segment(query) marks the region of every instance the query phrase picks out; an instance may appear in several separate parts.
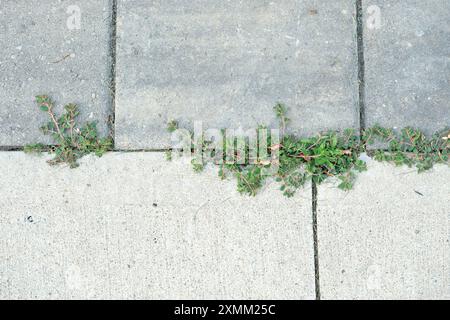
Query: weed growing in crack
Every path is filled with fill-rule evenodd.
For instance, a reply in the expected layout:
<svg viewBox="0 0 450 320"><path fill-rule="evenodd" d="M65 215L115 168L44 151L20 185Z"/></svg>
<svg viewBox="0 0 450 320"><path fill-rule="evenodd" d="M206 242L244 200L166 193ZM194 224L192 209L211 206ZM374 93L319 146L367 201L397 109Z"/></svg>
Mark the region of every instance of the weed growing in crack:
<svg viewBox="0 0 450 320"><path fill-rule="evenodd" d="M338 187L343 190L352 190L357 173L367 170L366 163L360 159L361 153L366 152L366 146L376 141L389 143L389 150L374 150L376 160L392 162L398 165L415 165L419 172L433 168L434 163L447 163L449 158L450 140L450 130L435 134L430 140L418 130L406 128L399 133L377 126L365 130L362 136L356 130L348 129L341 132L333 131L325 132L309 138L301 138L291 135L284 135L289 120L287 116L287 108L282 104L277 104L274 108L275 114L279 120L282 136L279 143L272 143L270 134L267 135L268 153L278 152L278 170L272 173L269 169L273 163L269 161L249 161L249 147L247 143L244 153L235 149L237 142L233 140L223 144L223 153L217 153L209 147L211 143L202 139L199 144L192 143L191 150L200 145L201 160L194 158L192 162L194 171L201 172L207 163L213 163L219 165L219 178L224 179L231 174L237 178L237 189L240 193L254 196L261 188L267 178L273 178L281 184L280 189L287 197L292 197L296 191L310 181L320 184L332 176L340 181ZM231 163L226 162L227 147L231 146L235 161ZM177 121L170 121L168 127L169 132L173 132L178 128ZM223 141L226 142L227 138L223 130ZM265 126L260 126L257 135L262 128L267 130ZM238 161L244 157L245 161ZM193 132L190 138L194 138Z"/></svg>
<svg viewBox="0 0 450 320"><path fill-rule="evenodd" d="M365 130L364 137L365 141L370 144L377 142L387 145L387 150L378 150L374 151L374 156L377 161L387 161L399 166L406 165L410 167L414 166L421 172L431 169L435 163L447 163L449 159L450 130L445 130L434 134L431 138L427 138L421 131L408 127L403 129L398 133L391 129L386 129L378 126Z"/></svg>
<svg viewBox="0 0 450 320"><path fill-rule="evenodd" d="M405 128L399 132L377 126L365 130L362 135L352 129L347 129L341 132L333 131L325 132L309 138L300 138L293 135L285 134L288 121L286 106L279 103L274 108L281 130L281 139L274 140L266 126L259 126L255 133L259 144L263 143L271 160L261 157L260 151L252 158L248 141L235 136L227 137L225 129L221 131L223 148L219 153L213 146L213 142L205 139L203 135L198 139L190 132L191 144L190 151L197 150L198 155L191 160L194 171L201 172L208 163L218 164L219 168L219 178L224 179L231 175L237 179L237 188L240 193L255 196L267 178L273 178L280 183L280 190L288 197L293 196L297 190L310 181L320 184L330 177L335 177L340 180L339 189L350 190L353 186L357 173L367 170L366 163L360 159L361 153L368 152L374 155L375 160L391 162L397 165L415 166L421 172L431 169L435 163L448 163L450 147L450 130L439 132L429 138L419 130ZM56 145L50 147L40 144L29 144L23 150L28 153L39 153L48 151L55 157L48 161L51 165L66 163L72 168L78 167L77 160L91 152L101 157L106 151L112 150L113 144L112 138L99 138L95 122L89 122L81 127L75 122L79 112L77 106L71 103L64 107L64 113L58 117L54 111L54 102L46 95L35 97L39 108L48 115L50 121L40 128L43 133L52 137ZM367 150L367 146L377 142L388 146L386 150ZM167 125L167 130L173 134L179 127L177 120L170 120ZM166 152L167 161L172 159L172 150ZM270 170L275 163L278 170ZM277 156L275 160L272 156L275 152ZM245 148L237 148L238 144ZM231 154L232 161L228 161Z"/></svg>
<svg viewBox="0 0 450 320"><path fill-rule="evenodd" d="M58 117L54 111L54 103L47 95L41 95L36 97L36 101L41 111L47 113L50 121L40 128L42 133L51 136L55 142L54 146L48 147L42 144L28 144L23 150L27 153L39 153L47 151L54 155L54 158L47 162L52 165L67 163L72 169L78 166L77 160L86 155L92 153L100 157L106 152L112 149L113 142L111 137L103 138L99 137L95 122L88 122L82 127L78 126L76 119L79 114L78 107L74 104L69 104L64 107L64 113Z"/></svg>

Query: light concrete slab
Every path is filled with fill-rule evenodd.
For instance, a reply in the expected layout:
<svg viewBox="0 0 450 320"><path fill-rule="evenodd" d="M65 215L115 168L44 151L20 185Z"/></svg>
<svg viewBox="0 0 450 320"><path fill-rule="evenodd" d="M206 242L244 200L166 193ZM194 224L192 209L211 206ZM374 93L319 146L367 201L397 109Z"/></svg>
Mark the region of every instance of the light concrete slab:
<svg viewBox="0 0 450 320"><path fill-rule="evenodd" d="M366 75L365 79L366 95L366 110L367 126L378 124L388 127L401 128L408 126L419 128L429 134L436 132L450 126L450 29L448 21L450 21L450 6L448 0L432 0L428 1L414 0L397 1L393 0L363 0L365 19L364 39Z"/></svg>
<svg viewBox="0 0 450 320"><path fill-rule="evenodd" d="M35 95L48 94L60 104L76 103L80 105L81 121L98 121L98 128L103 135L108 132L107 124L111 111L110 70L111 70L110 41L112 4L112 0L84 1L62 0L21 0L15 1L1 0L0 5L0 146L22 146L28 143L41 142L50 143L51 139L45 139L38 129L48 121L45 114L39 111L34 101Z"/></svg>
<svg viewBox="0 0 450 320"><path fill-rule="evenodd" d="M136 0L118 2L116 145L122 149L161 148L170 146L170 136L165 129L168 120L177 119L185 126L192 127L193 121L201 121L206 128L256 128L258 124L277 125L272 107L279 101L290 107L291 129L298 134L314 134L322 130L358 127L357 96L357 68L355 6L354 0L321 1L315 0L302 1L294 0L269 1L253 0L242 1L202 0L177 1L173 0L155 1Z"/></svg>
<svg viewBox="0 0 450 320"><path fill-rule="evenodd" d="M272 183L256 198L243 197L235 191L235 181L221 181L213 168L202 174L193 173L189 164L181 161L166 162L162 153L113 153L100 159L92 157L85 158L77 170L48 166L42 158L36 158L15 152L2 152L0 156L1 177L0 182L0 298L5 299L112 299L314 299L314 270L311 203L310 189L300 192L294 199L286 199Z"/></svg>
<svg viewBox="0 0 450 320"><path fill-rule="evenodd" d="M450 233L450 171L448 166L436 166L432 171L418 175L412 168L396 168L392 165L370 161L369 170L359 176L354 189L347 193L339 190L331 184L321 186L318 191L318 225L321 297L326 299L450 299Z"/></svg>

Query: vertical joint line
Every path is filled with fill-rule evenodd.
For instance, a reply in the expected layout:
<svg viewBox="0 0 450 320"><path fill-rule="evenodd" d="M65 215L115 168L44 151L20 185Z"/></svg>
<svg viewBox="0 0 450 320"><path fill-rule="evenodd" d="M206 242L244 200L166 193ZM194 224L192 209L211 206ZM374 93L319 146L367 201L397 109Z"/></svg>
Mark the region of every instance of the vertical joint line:
<svg viewBox="0 0 450 320"><path fill-rule="evenodd" d="M363 25L364 27L363 16L363 11L362 0L356 0L356 10L357 38L357 42L358 64L358 80L359 110L360 132L361 136L366 127L365 99L365 69L364 46L364 38L363 31L364 33Z"/></svg>
<svg viewBox="0 0 450 320"><path fill-rule="evenodd" d="M313 233L314 255L315 282L315 294L316 300L320 300L321 298L320 288L319 265L318 239L317 224L317 185L313 180L312 185L312 215Z"/></svg>
<svg viewBox="0 0 450 320"><path fill-rule="evenodd" d="M115 140L115 123L116 101L116 62L117 40L117 0L111 0L112 2L111 26L110 41L111 68L110 71L110 81L111 103L111 110L108 123L109 125L109 132L112 139Z"/></svg>

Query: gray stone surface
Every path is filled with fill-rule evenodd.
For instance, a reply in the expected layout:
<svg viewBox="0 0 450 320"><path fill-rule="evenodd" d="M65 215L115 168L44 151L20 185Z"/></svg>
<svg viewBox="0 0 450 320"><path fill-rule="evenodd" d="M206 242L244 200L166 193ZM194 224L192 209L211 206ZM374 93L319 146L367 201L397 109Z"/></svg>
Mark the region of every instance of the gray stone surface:
<svg viewBox="0 0 450 320"><path fill-rule="evenodd" d="M437 299L450 298L450 246L449 242L450 212L450 171L448 166L437 166L430 172L418 175L411 168L396 168L391 165L369 162L369 171L359 176L354 190L345 193L330 185L321 186L318 191L318 224L321 296L325 299Z"/></svg>
<svg viewBox="0 0 450 320"><path fill-rule="evenodd" d="M368 6L377 5L381 10L381 29L369 29L366 24L364 33L366 76L366 110L367 124L370 126L378 123L384 126L401 128L407 126L413 126L421 129L430 134L450 126L450 30L449 26L450 16L450 6L448 0L432 0L428 1L414 0L397 1L393 0L363 0L365 16L366 19L372 16L367 13Z"/></svg>
<svg viewBox="0 0 450 320"><path fill-rule="evenodd" d="M19 146L36 141L51 142L44 139L38 129L47 119L34 104L34 96L40 94L50 94L59 104L78 103L82 111L81 120L97 120L101 133L107 133L107 122L111 109L111 101L109 73L111 63L109 46L112 5L110 0L86 1L58 0L40 0L24 1L0 0L0 146ZM73 14L67 10L71 5L77 5L81 10L81 29L68 29L67 21Z"/></svg>
<svg viewBox="0 0 450 320"><path fill-rule="evenodd" d="M168 147L171 136L164 130L169 119L184 120L183 125L188 126L195 120L200 121L208 128L254 128L261 123L277 126L272 108L278 100L290 106L291 127L300 134L310 134L326 129L336 129L346 127L358 127L357 100L357 76L355 5L354 0L324 1L313 0L309 1L288 0L276 1L246 0L216 0L162 1L118 1L118 30L116 139L117 147L127 149Z"/></svg>
<svg viewBox="0 0 450 320"><path fill-rule="evenodd" d="M235 181L221 181L212 169L201 175L193 173L190 164L179 161L167 162L161 153L113 153L99 159L92 157L85 158L77 170L48 166L43 159L15 152L1 152L0 157L1 176L0 183L0 298L62 299L88 298L211 299L219 298L292 299L314 299L314 276L310 189L300 192L294 199L286 199L272 183L256 198L241 197L235 190Z"/></svg>

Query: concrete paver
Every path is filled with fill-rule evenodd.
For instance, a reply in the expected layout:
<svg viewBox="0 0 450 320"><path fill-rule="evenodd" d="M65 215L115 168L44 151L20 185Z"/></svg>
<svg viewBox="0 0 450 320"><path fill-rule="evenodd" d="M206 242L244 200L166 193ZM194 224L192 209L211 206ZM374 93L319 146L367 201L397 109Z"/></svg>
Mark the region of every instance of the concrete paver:
<svg viewBox="0 0 450 320"><path fill-rule="evenodd" d="M355 4L353 0L326 1L308 1L286 0L279 1L241 0L224 1L220 0L156 1L135 0L118 2L116 142L119 149L161 148L170 146L170 135L165 131L167 120L180 119L183 126L192 126L192 121L201 121L206 128L256 128L258 124L277 125L272 108L279 101L290 107L291 128L299 134L314 134L321 130L358 127L357 94L357 69Z"/></svg>
<svg viewBox="0 0 450 320"><path fill-rule="evenodd" d="M369 165L369 170L359 176L354 189L346 194L330 184L318 187L318 224L321 296L325 299L442 299L450 297L450 232L450 171L448 166L436 166L433 171L418 175L412 168L397 168L393 166L371 161Z"/></svg>
<svg viewBox="0 0 450 320"><path fill-rule="evenodd" d="M110 47L111 17L112 8L110 0L87 1L57 0L8 1L2 0L0 6L0 146L22 146L28 143L41 142L51 143L38 130L47 120L46 115L39 111L34 102L34 97L39 94L50 94L59 104L76 103L80 105L81 115L80 120L98 121L98 128L103 135L108 132L107 122L111 111L110 71L111 67Z"/></svg>
<svg viewBox="0 0 450 320"><path fill-rule="evenodd" d="M0 184L0 298L23 299L111 299L314 299L314 271L311 202L310 188L287 200L272 184L256 198L241 197L235 190L235 181L220 181L214 169L200 175L193 173L189 164L179 161L167 162L161 153L113 153L99 159L91 157L85 158L77 170L48 166L42 158L34 158L18 152L1 152L2 177Z"/></svg>
<svg viewBox="0 0 450 320"><path fill-rule="evenodd" d="M419 128L429 134L436 132L450 126L450 30L448 21L450 20L450 6L448 0L432 0L428 1L412 0L399 1L393 0L363 0L365 21L369 22L370 28L366 22L364 31L365 59L366 117L368 126L380 124L386 127L402 128L408 126Z"/></svg>

